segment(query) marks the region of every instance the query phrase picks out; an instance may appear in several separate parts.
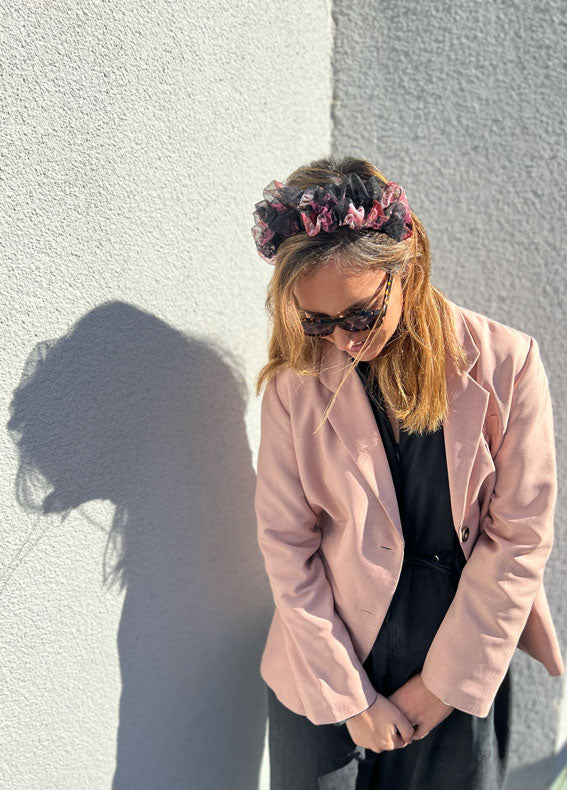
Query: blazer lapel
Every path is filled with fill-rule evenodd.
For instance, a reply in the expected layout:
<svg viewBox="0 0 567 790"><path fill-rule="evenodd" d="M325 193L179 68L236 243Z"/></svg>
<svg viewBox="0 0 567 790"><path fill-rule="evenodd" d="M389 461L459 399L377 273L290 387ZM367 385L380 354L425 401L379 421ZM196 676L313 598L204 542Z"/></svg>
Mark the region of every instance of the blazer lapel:
<svg viewBox="0 0 567 790"><path fill-rule="evenodd" d="M443 425L452 511L455 529L459 532L465 516L467 504L467 496L471 474L481 438L489 400L489 392L482 387L470 373L480 354L459 306L448 300L453 312L457 335L467 354L468 362L465 370L458 374L447 356L446 361L448 404L448 412Z"/></svg>
<svg viewBox="0 0 567 790"><path fill-rule="evenodd" d="M362 382L357 372L353 371L342 386L335 402L329 412L329 421L382 507L387 518L403 540L403 535L396 494L386 455L373 412ZM344 373L353 359L333 344L322 354L319 380L335 393Z"/></svg>
<svg viewBox="0 0 567 790"><path fill-rule="evenodd" d="M466 370L458 374L446 356L448 411L443 426L454 529L459 532L465 514L467 490L482 431L490 394L469 374L478 357L479 351L458 306L449 300L454 316L457 334L466 351L468 360ZM403 541L403 534L396 494L385 451L372 409L360 378L354 370L342 386L339 394L329 413L329 421L383 509L387 519ZM333 393L337 391L342 377L352 362L352 357L329 343L329 349L324 349L321 358L319 380Z"/></svg>

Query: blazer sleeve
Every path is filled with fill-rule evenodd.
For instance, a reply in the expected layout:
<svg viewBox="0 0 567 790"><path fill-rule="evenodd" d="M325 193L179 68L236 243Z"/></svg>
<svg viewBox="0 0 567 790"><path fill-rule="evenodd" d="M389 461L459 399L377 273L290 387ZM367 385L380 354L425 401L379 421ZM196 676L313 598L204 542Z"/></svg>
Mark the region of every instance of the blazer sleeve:
<svg viewBox="0 0 567 790"><path fill-rule="evenodd" d="M279 393L276 374L266 385L261 406L261 434L258 454L255 499L258 544L262 553L275 604L282 620L288 661L296 687L307 717L314 724L334 723L353 716L368 708L377 699L377 692L372 685L355 651L347 628L335 610L333 596L318 549L322 537L315 512L307 501L299 475L289 411Z"/></svg>
<svg viewBox="0 0 567 790"><path fill-rule="evenodd" d="M427 653L421 676L427 688L447 704L473 715L485 718L508 668L544 574L544 569L553 544L553 523L557 492L555 447L552 407L547 377L542 364L536 339L530 338L527 357L514 379L507 424L493 457L496 472L494 489L475 544L462 573L455 596Z"/></svg>

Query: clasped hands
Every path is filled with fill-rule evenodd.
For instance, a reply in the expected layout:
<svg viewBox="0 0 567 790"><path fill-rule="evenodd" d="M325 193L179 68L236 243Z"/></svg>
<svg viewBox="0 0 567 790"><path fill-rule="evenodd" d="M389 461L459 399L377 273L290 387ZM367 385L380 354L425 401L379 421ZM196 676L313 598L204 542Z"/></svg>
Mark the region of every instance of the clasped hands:
<svg viewBox="0 0 567 790"><path fill-rule="evenodd" d="M446 704L426 688L419 672L387 698L379 694L375 702L366 710L346 721L347 728L355 744L376 752L406 747L411 742L423 738L455 709Z"/></svg>

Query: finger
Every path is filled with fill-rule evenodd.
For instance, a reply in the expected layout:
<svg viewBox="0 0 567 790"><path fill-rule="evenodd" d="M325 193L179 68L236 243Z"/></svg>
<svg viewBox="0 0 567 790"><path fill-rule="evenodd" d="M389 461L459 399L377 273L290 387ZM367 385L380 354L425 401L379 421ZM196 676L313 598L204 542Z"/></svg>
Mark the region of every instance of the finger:
<svg viewBox="0 0 567 790"><path fill-rule="evenodd" d="M394 748L396 749L405 748L408 744L397 732L394 738Z"/></svg>
<svg viewBox="0 0 567 790"><path fill-rule="evenodd" d="M404 714L400 713L395 722L396 727L402 738L406 742L410 742L414 737L414 727Z"/></svg>
<svg viewBox="0 0 567 790"><path fill-rule="evenodd" d="M420 740L424 738L428 735L430 730L426 728L423 724L418 724L414 733L413 740Z"/></svg>

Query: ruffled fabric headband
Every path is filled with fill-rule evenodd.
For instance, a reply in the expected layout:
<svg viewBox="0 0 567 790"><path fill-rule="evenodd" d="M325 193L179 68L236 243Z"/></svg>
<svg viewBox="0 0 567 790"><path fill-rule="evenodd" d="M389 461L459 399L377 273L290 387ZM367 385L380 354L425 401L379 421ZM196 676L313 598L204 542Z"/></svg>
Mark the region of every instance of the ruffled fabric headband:
<svg viewBox="0 0 567 790"><path fill-rule="evenodd" d="M389 182L384 186L374 175L365 182L355 173L349 173L340 184L331 183L324 186L311 186L304 190L288 186L274 180L263 190L264 200L255 204L254 219L256 224L251 228L259 256L272 265L278 248L284 238L303 232L312 237L320 232L333 232L341 226L348 226L353 229L372 228L388 235L398 241L411 237L413 230L409 204L402 187L394 182Z"/></svg>

